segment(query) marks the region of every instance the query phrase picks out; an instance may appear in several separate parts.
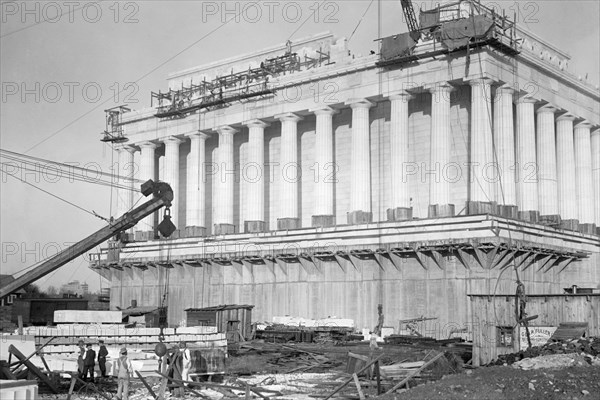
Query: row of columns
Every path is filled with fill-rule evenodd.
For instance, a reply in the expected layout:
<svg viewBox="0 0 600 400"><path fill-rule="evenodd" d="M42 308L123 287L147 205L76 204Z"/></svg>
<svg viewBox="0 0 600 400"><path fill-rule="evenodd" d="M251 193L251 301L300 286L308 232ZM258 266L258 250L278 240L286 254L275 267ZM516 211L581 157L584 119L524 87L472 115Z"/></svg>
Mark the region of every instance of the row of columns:
<svg viewBox="0 0 600 400"><path fill-rule="evenodd" d="M493 80L480 78L467 81L471 87L470 183L467 207L475 207L475 211L481 211L491 204L505 208L510 216L536 221L540 216L565 220L568 228L578 224L598 224L600 216L598 197L599 132L591 134L589 123L574 124L576 117L566 113L556 117L558 109L549 105L535 109L536 100L526 96L516 97L516 125L513 110L513 89L506 86L497 87L494 100L491 95ZM352 110L350 204L348 224L372 222L371 197L370 122L369 110L375 104L366 99L358 99L345 102ZM404 91L391 95L390 141L391 163L390 167L392 208L388 209L388 221L412 219L412 212L408 179L404 175L404 164L409 162L408 131L409 121L408 104L412 96ZM333 115L337 112L328 106L309 110L316 115L315 174L313 226L335 226L334 179L326 179L333 167ZM214 216L215 234L234 233L234 135L239 131L229 126L218 127L217 161L221 172L216 182L217 203ZM245 201L249 204L244 229L247 233L266 231L265 211L264 130L269 124L259 119L245 122L249 130L247 163L257 168L257 177L248 183ZM450 116L450 94L455 88L445 81L425 87L431 94L431 124L430 169L437 171L450 164L452 143ZM205 141L209 137L204 131L187 134L191 142L190 169L187 175L186 227L205 229ZM276 115L281 124L280 164L284 175L297 172L286 167L299 165L297 124L303 118L293 113ZM281 179L279 190L278 230L300 228L298 186L295 179ZM429 179L429 217L455 216L455 205L451 203L451 180L443 179ZM165 179L177 194L179 189L179 138L169 137L162 140L165 145ZM140 179L155 179L155 155L156 143L141 143ZM124 146L119 155L119 161L133 161L133 150ZM176 226L180 225L176 195L171 212L172 219ZM152 215L142 222L141 230L150 230L154 223ZM490 180L489 164L495 165L500 179ZM131 192L124 197L123 209L133 205L133 198Z"/></svg>

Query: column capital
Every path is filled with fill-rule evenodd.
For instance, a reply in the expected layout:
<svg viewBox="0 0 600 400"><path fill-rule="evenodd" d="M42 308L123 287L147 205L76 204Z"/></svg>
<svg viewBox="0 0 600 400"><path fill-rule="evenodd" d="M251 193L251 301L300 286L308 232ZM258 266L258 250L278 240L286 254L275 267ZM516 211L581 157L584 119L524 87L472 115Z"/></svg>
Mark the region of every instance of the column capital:
<svg viewBox="0 0 600 400"><path fill-rule="evenodd" d="M515 103L520 104L518 103L534 104L538 102L539 100L529 96L528 94L518 94L516 99Z"/></svg>
<svg viewBox="0 0 600 400"><path fill-rule="evenodd" d="M493 84L498 82L497 80L487 77L476 77L470 78L466 77L468 78L463 78L463 82L465 82L472 86L476 86L484 84L493 85Z"/></svg>
<svg viewBox="0 0 600 400"><path fill-rule="evenodd" d="M372 107L376 104L364 98L360 98L362 99L351 99L345 102L344 104L349 106L353 109L358 108L370 108Z"/></svg>
<svg viewBox="0 0 600 400"><path fill-rule="evenodd" d="M414 98L414 95L413 95L403 90L391 93L387 96L390 101L396 100L400 100L404 102L408 102L409 100Z"/></svg>
<svg viewBox="0 0 600 400"><path fill-rule="evenodd" d="M577 119L577 117L572 114L567 112L557 117L556 119L557 123L559 121L573 121Z"/></svg>
<svg viewBox="0 0 600 400"><path fill-rule="evenodd" d="M308 110L311 112L315 114L316 115L333 115L339 113L339 111L332 108L328 106L320 106Z"/></svg>
<svg viewBox="0 0 600 400"><path fill-rule="evenodd" d="M168 144L168 143L173 144L180 144L184 141L174 136L169 136L161 139L160 139L163 143Z"/></svg>
<svg viewBox="0 0 600 400"><path fill-rule="evenodd" d="M452 85L446 81L441 81L439 82L438 82L427 84L423 86L423 89L432 93L446 92L448 93L457 89Z"/></svg>
<svg viewBox="0 0 600 400"><path fill-rule="evenodd" d="M574 125L574 129L590 129L595 126L593 124L587 120L584 120Z"/></svg>
<svg viewBox="0 0 600 400"><path fill-rule="evenodd" d="M121 145L117 145L113 148L118 152L125 151L132 153L132 154L136 152L138 150L133 146L135 145L127 144L119 144Z"/></svg>
<svg viewBox="0 0 600 400"><path fill-rule="evenodd" d="M228 125L223 125L225 126L220 126L216 128L216 130L219 134L220 135L233 135L238 132L240 132L238 130Z"/></svg>
<svg viewBox="0 0 600 400"><path fill-rule="evenodd" d="M242 123L249 128L256 127L265 128L270 126L270 124L259 119L253 119Z"/></svg>
<svg viewBox="0 0 600 400"><path fill-rule="evenodd" d="M209 134L200 130L197 131L188 133L183 136L190 138L190 140L194 140L199 139L205 140L209 138L210 136Z"/></svg>
<svg viewBox="0 0 600 400"><path fill-rule="evenodd" d="M288 121L297 122L302 120L303 118L300 116L294 113L284 113L276 115L275 114L275 118L278 119L283 122L284 121Z"/></svg>
<svg viewBox="0 0 600 400"><path fill-rule="evenodd" d="M600 128L599 128L595 129L595 130L591 132L591 136L594 136L599 135L600 137Z"/></svg>
<svg viewBox="0 0 600 400"><path fill-rule="evenodd" d="M144 141L137 144L140 148L146 148L155 149L159 146L158 145L152 142L148 141Z"/></svg>
<svg viewBox="0 0 600 400"><path fill-rule="evenodd" d="M541 113L549 113L553 114L561 109L550 104L547 104L540 107L536 110L536 113L540 114Z"/></svg>
<svg viewBox="0 0 600 400"><path fill-rule="evenodd" d="M496 93L500 93L513 95L516 91L513 87L508 84L504 84L496 88Z"/></svg>

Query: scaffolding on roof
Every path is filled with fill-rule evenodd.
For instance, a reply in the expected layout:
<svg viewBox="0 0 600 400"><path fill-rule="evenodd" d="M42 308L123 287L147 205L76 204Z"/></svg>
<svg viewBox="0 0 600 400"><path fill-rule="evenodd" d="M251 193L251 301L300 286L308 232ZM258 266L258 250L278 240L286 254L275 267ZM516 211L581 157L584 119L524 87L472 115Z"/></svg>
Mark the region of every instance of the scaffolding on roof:
<svg viewBox="0 0 600 400"><path fill-rule="evenodd" d="M317 52L317 57L311 57L307 55L300 57L297 53L289 51L290 47L288 44L288 51L282 55L266 59L256 68L250 67L246 70L235 73L232 69L230 74L218 76L208 82L205 77L199 84L194 84L191 79L188 87L183 84L181 89L176 90L170 89L167 93L157 92L151 92L151 107L158 107L155 116L160 118L173 117L182 117L199 109L211 109L225 107L234 102L260 97L266 97L275 93L269 82L271 78L330 64L330 53L323 52L321 47Z"/></svg>

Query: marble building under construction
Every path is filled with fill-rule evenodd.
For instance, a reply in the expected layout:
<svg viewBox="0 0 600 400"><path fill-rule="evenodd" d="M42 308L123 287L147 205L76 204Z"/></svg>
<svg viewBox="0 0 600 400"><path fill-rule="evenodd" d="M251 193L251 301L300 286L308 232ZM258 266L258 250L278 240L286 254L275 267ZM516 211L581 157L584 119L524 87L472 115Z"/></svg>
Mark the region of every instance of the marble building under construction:
<svg viewBox="0 0 600 400"><path fill-rule="evenodd" d="M352 54L345 39L325 33L170 74L167 91L152 93L152 106L141 110L109 109L109 131L128 140L115 146L123 176L169 182L176 196L169 213L178 230L169 238L160 238L156 228L165 211L146 219L101 252L90 266L111 282L111 309L130 305L159 306L166 298L169 324L175 325L185 318L185 309L229 304L252 304L254 321L271 321L273 316L289 315L308 318L353 318L357 328L372 328L377 322L377 304L382 304L387 325L397 327L397 320L421 317L437 317L434 336L447 337L452 328L469 328L473 294L515 293L517 274L529 294L562 293L565 287L599 288L600 268L600 90L569 72L569 55L480 5L469 3L471 8L445 9L421 14L421 34L400 34L382 39L379 53L363 56ZM118 197L119 215L134 207L134 192L122 189Z"/></svg>

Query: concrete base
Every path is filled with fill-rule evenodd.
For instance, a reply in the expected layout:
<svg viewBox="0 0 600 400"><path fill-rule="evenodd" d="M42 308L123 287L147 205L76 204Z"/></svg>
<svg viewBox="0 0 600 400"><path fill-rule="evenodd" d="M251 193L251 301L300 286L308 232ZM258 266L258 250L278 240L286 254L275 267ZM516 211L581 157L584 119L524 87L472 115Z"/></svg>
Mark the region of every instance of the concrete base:
<svg viewBox="0 0 600 400"><path fill-rule="evenodd" d="M519 211L518 214L518 218L521 220L529 222L536 223L538 222L540 217L539 212L540 211Z"/></svg>
<svg viewBox="0 0 600 400"><path fill-rule="evenodd" d="M393 222L398 221L412 220L413 216L413 211L412 207L407 208L403 207L397 207L399 208L387 209L387 221Z"/></svg>
<svg viewBox="0 0 600 400"><path fill-rule="evenodd" d="M466 215L481 215L485 214L498 215L498 207L496 202L466 201Z"/></svg>
<svg viewBox="0 0 600 400"><path fill-rule="evenodd" d="M546 225L554 227L560 227L561 222L561 218L560 215L541 215L540 218L539 222L544 225Z"/></svg>
<svg viewBox="0 0 600 400"><path fill-rule="evenodd" d="M207 230L205 227L195 226L187 226L185 229L185 237L202 237L206 236Z"/></svg>
<svg viewBox="0 0 600 400"><path fill-rule="evenodd" d="M141 241L147 241L154 240L155 238L155 232L153 231L136 231L134 234L134 238L136 242Z"/></svg>
<svg viewBox="0 0 600 400"><path fill-rule="evenodd" d="M428 210L428 218L451 217L455 216L455 205L451 204L441 205L437 204L435 205L429 205Z"/></svg>
<svg viewBox="0 0 600 400"><path fill-rule="evenodd" d="M518 207L513 205L497 205L497 215L501 216L505 218L518 219Z"/></svg>
<svg viewBox="0 0 600 400"><path fill-rule="evenodd" d="M231 224L214 224L214 235L224 235L231 234L235 233L235 225Z"/></svg>
<svg viewBox="0 0 600 400"><path fill-rule="evenodd" d="M578 231L585 234L589 234L591 235L595 234L596 230L596 225L592 223L581 223L580 222Z"/></svg>
<svg viewBox="0 0 600 400"><path fill-rule="evenodd" d="M278 219L277 220L277 229L280 230L291 230L298 229L301 227L300 220L299 218L280 218Z"/></svg>
<svg viewBox="0 0 600 400"><path fill-rule="evenodd" d="M313 216L312 217L312 227L330 227L335 226L335 216L333 215L315 215Z"/></svg>
<svg viewBox="0 0 600 400"><path fill-rule="evenodd" d="M372 212L358 211L353 211L348 213L347 214L347 220L349 225L352 225L367 224L372 222Z"/></svg>
<svg viewBox="0 0 600 400"><path fill-rule="evenodd" d="M244 232L249 233L256 233L265 232L266 230L266 223L263 221L245 221L244 224Z"/></svg>
<svg viewBox="0 0 600 400"><path fill-rule="evenodd" d="M568 219L566 220L562 220L560 226L561 229L569 230L574 231L578 231L579 229L579 221L576 219Z"/></svg>

